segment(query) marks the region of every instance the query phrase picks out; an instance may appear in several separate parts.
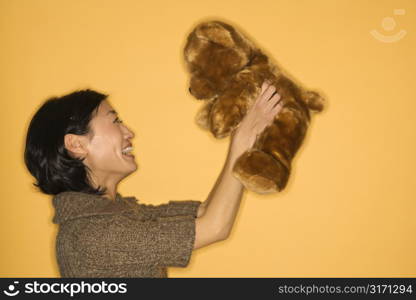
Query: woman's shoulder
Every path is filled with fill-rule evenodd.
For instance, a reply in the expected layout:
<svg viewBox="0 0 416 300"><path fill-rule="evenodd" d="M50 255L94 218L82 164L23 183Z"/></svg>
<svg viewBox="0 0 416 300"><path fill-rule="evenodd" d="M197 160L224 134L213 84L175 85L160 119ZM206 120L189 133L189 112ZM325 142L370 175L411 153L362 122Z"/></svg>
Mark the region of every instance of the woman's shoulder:
<svg viewBox="0 0 416 300"><path fill-rule="evenodd" d="M132 207L137 206L137 199L134 197L124 197L119 193L117 193L116 200L114 201L106 197L94 194L90 194L82 192L72 191L66 191L58 194L53 197L52 202L55 209L55 214L52 221L56 224L62 224L69 220L84 217L102 215L112 215L121 213L126 211L130 211Z"/></svg>

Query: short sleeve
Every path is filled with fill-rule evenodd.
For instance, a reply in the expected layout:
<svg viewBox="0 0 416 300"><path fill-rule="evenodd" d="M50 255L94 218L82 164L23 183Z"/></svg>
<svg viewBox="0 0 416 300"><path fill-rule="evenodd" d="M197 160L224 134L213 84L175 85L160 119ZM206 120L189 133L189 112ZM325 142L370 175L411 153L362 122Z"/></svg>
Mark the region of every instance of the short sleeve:
<svg viewBox="0 0 416 300"><path fill-rule="evenodd" d="M194 217L198 217L197 216L198 209L202 202L195 200L184 200L180 201L172 200L165 204L156 205L148 204L138 204L140 208L145 213L153 218L161 217L182 216L190 215Z"/></svg>
<svg viewBox="0 0 416 300"><path fill-rule="evenodd" d="M79 251L84 251L86 262L102 268L113 265L128 264L153 265L180 267L184 267L188 265L193 249L195 238L195 217L191 215L179 216L158 217L154 219L146 220L134 220L122 215L111 215L90 217L95 220L83 228L83 232L78 239Z"/></svg>

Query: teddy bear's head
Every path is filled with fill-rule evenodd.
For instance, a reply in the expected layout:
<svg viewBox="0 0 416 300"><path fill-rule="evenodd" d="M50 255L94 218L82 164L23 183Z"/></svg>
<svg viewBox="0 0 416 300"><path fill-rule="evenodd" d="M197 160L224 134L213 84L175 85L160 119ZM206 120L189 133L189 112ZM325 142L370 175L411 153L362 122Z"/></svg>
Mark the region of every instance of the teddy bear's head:
<svg viewBox="0 0 416 300"><path fill-rule="evenodd" d="M210 100L218 96L221 92L225 90L229 84L232 76L248 65L254 54L254 48L251 42L229 25L220 21L211 21L199 24L189 35L187 41L184 51L184 57L189 71L191 75L189 92L197 99Z"/></svg>

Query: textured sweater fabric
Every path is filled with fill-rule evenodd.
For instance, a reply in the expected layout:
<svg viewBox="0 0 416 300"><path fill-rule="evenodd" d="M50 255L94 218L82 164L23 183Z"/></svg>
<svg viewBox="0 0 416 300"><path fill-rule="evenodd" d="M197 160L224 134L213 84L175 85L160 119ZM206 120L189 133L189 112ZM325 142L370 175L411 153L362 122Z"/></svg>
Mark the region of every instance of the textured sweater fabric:
<svg viewBox="0 0 416 300"><path fill-rule="evenodd" d="M59 225L56 241L56 254L61 277L79 278L84 277L161 277L167 277L167 267L185 267L189 263L195 240L195 220L200 202L195 200L171 201L167 204L155 205L139 203L135 197L124 197L118 192L115 201L100 195L89 194L81 192L67 191L54 196L52 201L55 209L55 215L52 222Z"/></svg>

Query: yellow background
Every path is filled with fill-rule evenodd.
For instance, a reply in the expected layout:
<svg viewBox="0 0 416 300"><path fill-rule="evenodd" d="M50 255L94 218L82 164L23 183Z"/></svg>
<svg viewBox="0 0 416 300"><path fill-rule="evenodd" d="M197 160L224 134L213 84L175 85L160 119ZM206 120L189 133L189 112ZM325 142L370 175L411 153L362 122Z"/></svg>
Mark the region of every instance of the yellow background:
<svg viewBox="0 0 416 300"><path fill-rule="evenodd" d="M294 161L292 174L284 192L265 196L246 191L230 239L194 251L188 268L169 268L169 277L350 277L416 276L415 205L416 106L415 91L416 1L300 1L240 1L211 0L207 1L115 1L0 0L1 178L0 226L1 230L0 277L59 277L55 256L56 225L52 224L53 210L50 197L35 190L33 180L23 164L24 139L29 121L35 111L46 98L89 87L110 94L110 102L137 135L133 141L139 169L121 183L119 190L124 196L135 195L142 203L159 204L172 200L205 200L222 168L230 139L217 140L194 124L194 117L201 104L188 94L188 76L181 58L186 36L198 22L210 19L220 19L236 26L248 35L294 78L306 86L322 91L328 98L326 110L314 116L305 140ZM383 43L369 33L373 28L388 36L404 28L408 35L394 43ZM398 25L390 32L382 28L381 21L391 15ZM393 9L405 9L405 15L393 15Z"/></svg>

